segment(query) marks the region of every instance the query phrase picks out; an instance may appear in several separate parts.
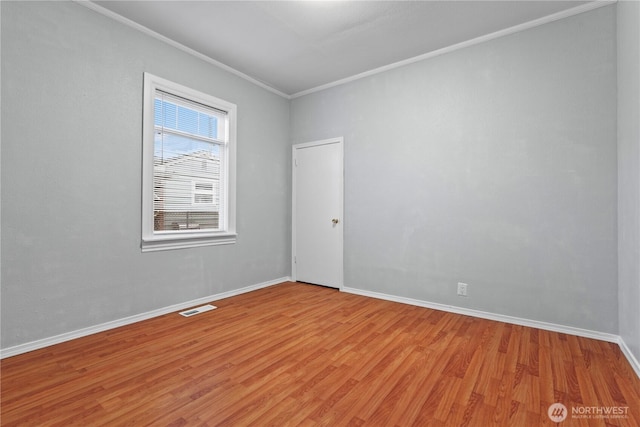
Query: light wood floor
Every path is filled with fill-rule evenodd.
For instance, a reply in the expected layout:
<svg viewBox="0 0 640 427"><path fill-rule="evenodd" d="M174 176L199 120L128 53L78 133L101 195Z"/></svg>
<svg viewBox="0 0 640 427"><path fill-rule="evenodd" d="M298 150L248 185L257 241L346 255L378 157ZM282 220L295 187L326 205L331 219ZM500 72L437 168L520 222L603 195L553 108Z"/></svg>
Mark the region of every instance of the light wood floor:
<svg viewBox="0 0 640 427"><path fill-rule="evenodd" d="M121 426L170 426L193 425L224 426L321 426L553 426L546 409L556 401L565 404L570 416L558 426L640 426L640 382L616 344L367 298L311 285L286 283L215 302L218 309L188 318L172 314L2 360L1 426ZM577 418L571 415L573 408L626 407L626 418Z"/></svg>

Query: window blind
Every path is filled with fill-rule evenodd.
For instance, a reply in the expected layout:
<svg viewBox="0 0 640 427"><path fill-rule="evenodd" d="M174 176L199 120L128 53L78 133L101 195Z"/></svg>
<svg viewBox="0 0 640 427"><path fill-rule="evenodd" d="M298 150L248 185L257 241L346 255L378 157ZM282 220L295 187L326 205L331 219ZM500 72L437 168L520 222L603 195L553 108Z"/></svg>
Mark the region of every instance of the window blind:
<svg viewBox="0 0 640 427"><path fill-rule="evenodd" d="M154 167L153 184L154 232L169 232L206 229L215 231L223 228L224 220L221 216L221 207L224 203L223 162L225 146L227 142L226 127L226 112L161 91L156 90L154 102Z"/></svg>

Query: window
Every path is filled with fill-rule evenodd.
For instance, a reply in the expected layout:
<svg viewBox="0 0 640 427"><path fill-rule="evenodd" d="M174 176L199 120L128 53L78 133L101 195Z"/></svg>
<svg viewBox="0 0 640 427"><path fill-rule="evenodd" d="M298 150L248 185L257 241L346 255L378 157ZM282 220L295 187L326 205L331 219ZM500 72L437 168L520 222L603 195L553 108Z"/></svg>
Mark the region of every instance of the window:
<svg viewBox="0 0 640 427"><path fill-rule="evenodd" d="M142 251L149 251L233 243L235 239L235 138L236 105L146 73L144 77L143 161L143 176Z"/></svg>

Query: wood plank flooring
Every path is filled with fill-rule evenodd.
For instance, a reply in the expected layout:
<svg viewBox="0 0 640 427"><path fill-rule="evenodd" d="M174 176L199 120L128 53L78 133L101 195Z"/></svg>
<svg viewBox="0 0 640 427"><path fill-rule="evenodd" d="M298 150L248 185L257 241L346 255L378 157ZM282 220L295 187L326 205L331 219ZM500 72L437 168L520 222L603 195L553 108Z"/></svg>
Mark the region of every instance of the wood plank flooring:
<svg viewBox="0 0 640 427"><path fill-rule="evenodd" d="M640 382L616 344L357 296L322 287L295 283L285 283L215 302L218 309L187 318L172 314L1 360L1 426L248 426L602 426L640 426ZM549 419L547 409L555 401L566 405L568 418L557 424ZM625 414L602 414L606 409L614 407Z"/></svg>

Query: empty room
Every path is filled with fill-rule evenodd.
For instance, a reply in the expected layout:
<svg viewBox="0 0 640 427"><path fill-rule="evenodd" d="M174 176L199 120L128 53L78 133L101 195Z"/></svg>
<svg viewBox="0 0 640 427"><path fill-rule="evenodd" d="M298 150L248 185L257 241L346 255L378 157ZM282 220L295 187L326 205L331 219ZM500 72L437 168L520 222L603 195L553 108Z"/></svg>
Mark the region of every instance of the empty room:
<svg viewBox="0 0 640 427"><path fill-rule="evenodd" d="M0 246L0 424L4 426L561 426L640 427L640 1L4 1L0 1L1 35Z"/></svg>

